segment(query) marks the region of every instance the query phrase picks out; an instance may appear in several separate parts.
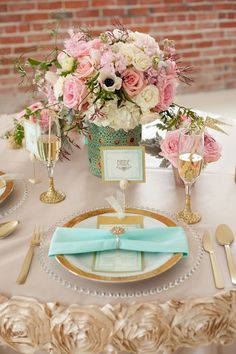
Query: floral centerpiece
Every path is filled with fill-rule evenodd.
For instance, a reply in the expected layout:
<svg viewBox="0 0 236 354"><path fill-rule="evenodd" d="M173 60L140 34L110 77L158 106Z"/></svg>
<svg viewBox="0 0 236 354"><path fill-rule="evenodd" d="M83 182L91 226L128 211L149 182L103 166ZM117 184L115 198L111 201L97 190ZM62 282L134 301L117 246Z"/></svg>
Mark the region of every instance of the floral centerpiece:
<svg viewBox="0 0 236 354"><path fill-rule="evenodd" d="M121 26L113 30L104 32L97 38L92 38L89 33L82 31L76 32L70 29L69 36L64 42L64 48L60 48L56 45L52 52L42 61L28 58L27 65L34 69L33 81L42 97L41 101L20 112L16 126L18 131L14 133L17 138L22 137L22 130L19 123L23 119L39 120L46 125L49 115L55 119L59 119L62 135L62 145L61 156L68 158L70 145L78 145L69 133L76 129L79 133L84 132L88 137L88 150L91 172L96 175L100 175L100 145L138 145L141 140L141 125L152 122L157 119L161 120L159 127L169 130L178 128L178 116L174 110L175 106L173 102L179 80L189 84L192 80L185 75L189 67L180 67L177 58L173 41L165 40L159 45L155 39L147 34L127 30ZM204 120L198 116L194 116L190 124L200 126L204 124ZM27 76L27 68L19 61L18 68L23 77Z"/></svg>
<svg viewBox="0 0 236 354"><path fill-rule="evenodd" d="M57 45L44 61L28 58L27 65L34 69L33 82L42 96L41 101L24 110L17 119L29 119L33 121L37 118L45 121L49 115L59 118L63 139L62 156L67 157L70 144L75 142L70 138L70 131L74 129L86 132L88 136L88 147L92 173L100 175L100 168L99 145L139 145L141 138L141 125L151 122L159 118L159 113L168 109L173 102L178 80L188 81L185 75L186 68L180 68L177 64L174 45L173 41L165 40L160 46L154 38L146 34L130 31L120 26L114 30L104 32L97 38L93 38L86 32L69 30L69 37L64 42L64 48L60 49ZM27 77L27 67L20 62L18 67L23 77Z"/></svg>

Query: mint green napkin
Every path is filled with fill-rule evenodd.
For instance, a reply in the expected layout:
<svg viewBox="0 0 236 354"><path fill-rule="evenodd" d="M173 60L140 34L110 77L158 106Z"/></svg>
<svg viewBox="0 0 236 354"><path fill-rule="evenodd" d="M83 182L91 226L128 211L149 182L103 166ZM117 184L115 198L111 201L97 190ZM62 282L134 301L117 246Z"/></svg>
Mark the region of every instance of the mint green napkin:
<svg viewBox="0 0 236 354"><path fill-rule="evenodd" d="M159 228L143 229L130 229L120 236L119 249L137 251L163 253L183 253L184 255L188 255L188 245L186 236L182 227L160 227ZM111 230L103 229L96 229L68 228L58 227L55 231L52 238L49 251L49 256L64 254L75 254L99 251L113 250L117 248L117 242L116 237L112 234Z"/></svg>

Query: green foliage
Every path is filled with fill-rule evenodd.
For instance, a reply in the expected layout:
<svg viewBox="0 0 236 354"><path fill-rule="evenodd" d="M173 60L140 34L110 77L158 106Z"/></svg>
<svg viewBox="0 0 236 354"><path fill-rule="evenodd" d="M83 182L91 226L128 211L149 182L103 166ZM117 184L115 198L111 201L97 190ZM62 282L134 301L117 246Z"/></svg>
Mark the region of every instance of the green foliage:
<svg viewBox="0 0 236 354"><path fill-rule="evenodd" d="M169 109L160 113L160 123L156 124L156 127L161 130L165 130L169 131L173 130L178 129L185 124L182 117L186 117L190 119L189 120L187 124L188 129L192 132L197 132L201 130L204 126L204 118L198 114L190 108L183 107L176 104L172 104Z"/></svg>
<svg viewBox="0 0 236 354"><path fill-rule="evenodd" d="M24 129L23 125L16 120L14 122L14 127L13 134L12 134L14 138L14 140L18 145L22 146L22 144L24 137Z"/></svg>

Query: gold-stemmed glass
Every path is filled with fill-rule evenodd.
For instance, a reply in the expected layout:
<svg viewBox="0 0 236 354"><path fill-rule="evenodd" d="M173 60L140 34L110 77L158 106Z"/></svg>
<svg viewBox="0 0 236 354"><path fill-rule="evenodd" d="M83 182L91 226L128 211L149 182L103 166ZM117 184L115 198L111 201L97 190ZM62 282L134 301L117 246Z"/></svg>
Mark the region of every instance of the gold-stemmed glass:
<svg viewBox="0 0 236 354"><path fill-rule="evenodd" d="M193 133L186 129L185 129L180 132L179 140L178 155L178 169L180 176L183 181L185 185L185 208L176 214L177 218L181 219L188 224L193 224L199 222L201 218L200 214L192 211L191 206L191 192L192 186L200 174L202 166L203 161L204 143L204 136L202 130L198 133Z"/></svg>
<svg viewBox="0 0 236 354"><path fill-rule="evenodd" d="M54 185L54 179L53 174L55 165L59 157L60 150L61 146L61 133L59 123L57 119L49 117L49 123L41 122L39 119L38 126L38 134L37 139L38 155L39 159L45 163L47 167L48 173L49 182L49 186L48 190L40 195L40 200L45 203L52 204L60 202L65 199L65 195L63 192L55 190Z"/></svg>

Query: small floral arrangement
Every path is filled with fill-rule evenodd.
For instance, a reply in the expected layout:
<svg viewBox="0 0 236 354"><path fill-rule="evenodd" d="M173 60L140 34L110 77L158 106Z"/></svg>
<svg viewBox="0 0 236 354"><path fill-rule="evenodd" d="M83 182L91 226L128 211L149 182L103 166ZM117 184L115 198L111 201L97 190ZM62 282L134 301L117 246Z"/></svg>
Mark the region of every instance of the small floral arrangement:
<svg viewBox="0 0 236 354"><path fill-rule="evenodd" d="M164 158L161 162L161 167L166 167L170 164L177 168L178 154L178 145L180 130L186 128L191 132L199 132L200 130L204 130L204 166L208 163L215 162L220 159L222 147L207 130L209 128L222 133L226 132L221 128L221 124L227 126L230 125L215 118L209 117L211 116L204 117L189 108L183 107L176 104L172 104L167 111L161 112L159 122L155 125L158 129L155 138L145 140L143 143L147 149L145 151L158 158ZM159 133L161 130L166 131L164 139Z"/></svg>
<svg viewBox="0 0 236 354"><path fill-rule="evenodd" d="M160 145L161 150L160 155L170 162L173 166L177 168L178 160L178 144L180 131L178 131L180 129L168 132L163 140L161 140ZM221 147L217 142L208 132L204 132L204 151L203 158L204 164L215 162L219 160L221 156Z"/></svg>
<svg viewBox="0 0 236 354"><path fill-rule="evenodd" d="M165 40L160 46L155 39L147 34L130 31L120 25L113 30L104 32L97 38L92 38L88 32L84 31L76 32L70 29L69 36L64 42L64 48L58 48L56 40L54 50L42 61L28 58L26 62L19 61L18 70L23 78L28 78L28 66L33 70L33 77L31 81L43 99L22 111L18 117L19 121L26 119L33 121L37 118L45 123L49 115L59 118L63 139L64 155L67 154L68 147L72 142L69 132L75 129L79 132L84 131L87 122L92 122L99 126L109 126L115 130L122 129L126 131L130 130L141 124L149 123L159 118L161 112L168 110L173 102L179 80L188 83L192 81L185 74L189 68L179 67L173 41Z"/></svg>

